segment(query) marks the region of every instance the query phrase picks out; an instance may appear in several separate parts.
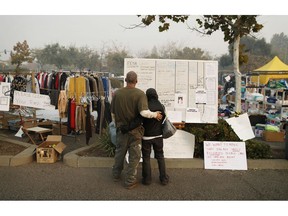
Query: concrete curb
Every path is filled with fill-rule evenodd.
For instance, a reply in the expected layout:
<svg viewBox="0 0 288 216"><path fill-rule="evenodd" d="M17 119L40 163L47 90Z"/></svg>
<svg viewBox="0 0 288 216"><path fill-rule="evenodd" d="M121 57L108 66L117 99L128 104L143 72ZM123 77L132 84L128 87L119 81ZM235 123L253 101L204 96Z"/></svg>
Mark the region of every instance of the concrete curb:
<svg viewBox="0 0 288 216"><path fill-rule="evenodd" d="M81 148L68 153L64 155L63 161L66 165L74 167L112 167L114 162L114 158L102 157L88 157L78 156L77 153L90 148L94 145L85 147ZM251 159L247 159L247 163L248 169L288 169L288 160L282 159L263 159L257 160ZM177 168L200 169L204 169L204 160L197 158L186 159L178 158L176 159L169 158L165 159L167 168ZM158 167L156 159L151 159L151 167L156 168ZM141 167L141 162L140 165Z"/></svg>
<svg viewBox="0 0 288 216"><path fill-rule="evenodd" d="M70 152L63 156L63 164L73 167L90 167L107 168L111 168L114 162L114 158L104 157L90 157L78 156L77 153L90 148L95 145L90 145ZM31 144L18 141L1 136L1 140L25 146L28 148L18 154L14 156L0 156L0 166L18 166L30 163L34 161L34 157L36 146ZM248 169L288 169L288 160L282 159L261 159L259 160L247 159L247 163ZM204 159L194 158L185 159L179 158L175 159L167 158L166 161L166 168L173 168L204 169ZM158 167L156 159L151 159L151 167L156 168Z"/></svg>
<svg viewBox="0 0 288 216"><path fill-rule="evenodd" d="M5 156L7 155L0 156L0 166L18 166L30 163L33 161L33 156L35 152L36 146L28 143L22 142L4 137L3 136L1 137L2 141L5 141L16 144L21 145L27 148L18 154L14 156Z"/></svg>
<svg viewBox="0 0 288 216"><path fill-rule="evenodd" d="M84 147L83 147L68 153L64 155L63 159L63 163L69 166L74 167L101 167L103 168L108 167L112 167L114 160L113 158L105 157L92 157L78 156L77 153L85 150L95 146L95 144L94 144Z"/></svg>

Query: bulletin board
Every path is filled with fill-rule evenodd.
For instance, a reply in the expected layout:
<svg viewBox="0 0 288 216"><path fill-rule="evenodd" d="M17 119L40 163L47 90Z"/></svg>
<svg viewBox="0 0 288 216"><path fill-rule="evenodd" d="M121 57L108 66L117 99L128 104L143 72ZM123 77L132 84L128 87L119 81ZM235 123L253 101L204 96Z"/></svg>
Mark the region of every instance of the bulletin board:
<svg viewBox="0 0 288 216"><path fill-rule="evenodd" d="M155 88L158 94L160 100L165 106L167 111L169 111L169 115L173 115L174 110L177 115L181 112L181 118L182 122L191 123L218 123L218 61L190 60L162 59L127 58L125 58L124 63L124 78L129 71L135 71L138 76L138 82L136 87L146 92L147 88Z"/></svg>

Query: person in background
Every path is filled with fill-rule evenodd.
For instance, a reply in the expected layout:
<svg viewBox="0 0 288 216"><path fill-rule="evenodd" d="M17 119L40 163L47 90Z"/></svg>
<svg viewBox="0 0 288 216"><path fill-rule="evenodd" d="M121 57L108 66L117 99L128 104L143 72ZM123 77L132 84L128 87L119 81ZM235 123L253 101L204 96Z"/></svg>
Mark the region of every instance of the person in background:
<svg viewBox="0 0 288 216"><path fill-rule="evenodd" d="M142 139L142 155L143 159L142 166L142 184L146 185L150 185L152 180L151 171L150 159L151 151L151 147L153 147L154 153L154 157L157 159L159 172L159 178L162 185L167 185L169 181L169 177L166 172L166 168L165 163L163 147L162 126L162 121L158 121L154 119L143 118L143 125L145 130L144 135ZM163 115L164 120L165 118L165 109L164 105L162 105L158 99L158 95L155 89L151 88L146 90L146 95L148 100L148 104L149 110L154 111L160 111Z"/></svg>
<svg viewBox="0 0 288 216"><path fill-rule="evenodd" d="M137 169L139 162L141 158L141 145L142 137L144 133L144 128L142 125L142 121L139 121L139 124L131 124L135 119L139 118L139 114L146 118L155 118L159 122L162 118L162 114L159 112L151 112L148 108L148 103L147 98L144 92L136 87L137 81L137 74L133 71L129 71L126 76L125 81L127 85L124 87L117 90L114 95L111 102L111 109L112 119L115 123L116 127L116 148L114 160L114 164L112 168L112 173L114 181L119 181L121 177L121 173L124 167L124 162L127 151L129 155L129 160L124 181L124 187L128 189L134 188L137 184Z"/></svg>

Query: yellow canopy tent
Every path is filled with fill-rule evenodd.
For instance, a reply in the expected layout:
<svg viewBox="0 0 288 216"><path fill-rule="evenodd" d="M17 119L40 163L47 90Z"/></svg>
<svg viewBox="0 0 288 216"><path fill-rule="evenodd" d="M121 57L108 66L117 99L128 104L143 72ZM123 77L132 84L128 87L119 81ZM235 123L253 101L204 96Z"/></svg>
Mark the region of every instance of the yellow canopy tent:
<svg viewBox="0 0 288 216"><path fill-rule="evenodd" d="M259 79L259 85L265 85L268 83L269 79L278 79L276 80L283 79L288 79L288 65L287 65L280 60L276 55L272 60L263 66L253 71L251 74L259 74L259 78L258 76L251 76L251 81L254 83L258 83L258 77Z"/></svg>

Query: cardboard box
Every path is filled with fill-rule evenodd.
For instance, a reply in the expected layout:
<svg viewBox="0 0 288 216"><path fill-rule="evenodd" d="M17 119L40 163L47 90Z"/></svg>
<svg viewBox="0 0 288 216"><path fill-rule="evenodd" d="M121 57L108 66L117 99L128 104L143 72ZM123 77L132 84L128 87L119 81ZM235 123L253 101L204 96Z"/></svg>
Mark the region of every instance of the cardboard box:
<svg viewBox="0 0 288 216"><path fill-rule="evenodd" d="M48 135L47 139L36 148L36 157L37 163L54 163L57 161L58 157L59 153L60 155L66 147L66 146L62 141L62 136L52 135Z"/></svg>
<svg viewBox="0 0 288 216"><path fill-rule="evenodd" d="M285 136L285 132L281 131L280 132L270 131L265 130L263 133L263 138L265 141L280 142L284 142Z"/></svg>
<svg viewBox="0 0 288 216"><path fill-rule="evenodd" d="M53 124L52 129L52 134L55 135L66 135L68 134L67 130L68 132L68 129L66 125L61 124L61 133L60 130L60 124Z"/></svg>

